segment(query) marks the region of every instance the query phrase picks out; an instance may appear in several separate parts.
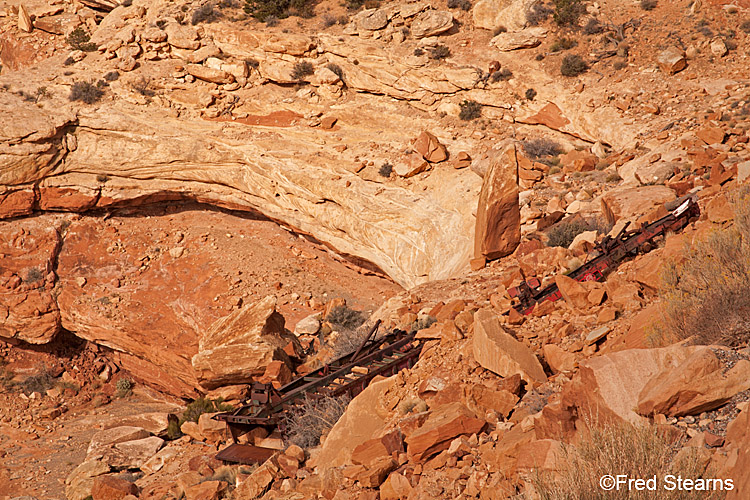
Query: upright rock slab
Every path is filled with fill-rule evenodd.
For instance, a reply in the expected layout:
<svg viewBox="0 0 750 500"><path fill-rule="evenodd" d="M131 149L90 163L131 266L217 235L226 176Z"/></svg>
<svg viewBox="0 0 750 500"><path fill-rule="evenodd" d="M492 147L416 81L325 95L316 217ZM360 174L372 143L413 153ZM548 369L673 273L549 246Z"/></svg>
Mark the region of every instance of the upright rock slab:
<svg viewBox="0 0 750 500"><path fill-rule="evenodd" d="M475 313L473 347L474 358L483 367L503 377L509 377L518 373L528 384L537 385L546 382L547 378L539 361L529 348L504 331L495 313L488 309L481 309Z"/></svg>
<svg viewBox="0 0 750 500"><path fill-rule="evenodd" d="M488 170L484 177L477 208L474 247L474 258L496 259L503 257L513 252L520 242L520 216L518 182L518 165L515 145L511 144L505 148L500 155L493 156Z"/></svg>
<svg viewBox="0 0 750 500"><path fill-rule="evenodd" d="M263 374L267 365L274 360L289 361L283 349L289 342L297 342L295 337L284 330L284 318L276 310L276 297L268 296L262 300L244 307L217 321L212 325L199 341L199 351L192 359L192 366L199 381L204 388L211 389L224 385L246 383Z"/></svg>

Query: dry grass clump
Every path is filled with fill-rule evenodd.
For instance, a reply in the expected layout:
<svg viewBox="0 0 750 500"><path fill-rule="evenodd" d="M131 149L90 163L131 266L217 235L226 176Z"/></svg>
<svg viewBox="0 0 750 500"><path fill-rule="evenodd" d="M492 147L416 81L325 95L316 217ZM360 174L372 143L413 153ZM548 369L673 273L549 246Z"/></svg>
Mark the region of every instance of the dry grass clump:
<svg viewBox="0 0 750 500"><path fill-rule="evenodd" d="M670 491L664 488L667 484L665 477L670 474L684 478L697 479L707 474L696 454L689 454L685 457L676 457L676 449L656 425L633 426L627 423L618 424L612 423L594 425L588 422L579 446L563 445L557 474L536 471L530 479L538 498L545 500L637 500L688 499L699 498L704 499L723 498L722 492ZM606 491L600 487L600 478L607 475L617 476L621 474L633 478L649 479L657 476L656 489L639 491L625 487L618 490Z"/></svg>
<svg viewBox="0 0 750 500"><path fill-rule="evenodd" d="M696 242L685 251L685 259L681 264L667 263L663 272L662 296L665 302L666 330L680 339L692 338L696 343L705 344L717 343L729 346L747 345L750 338L750 250L750 188L745 187L731 196L735 214L734 225L730 228L714 230L703 239Z"/></svg>
<svg viewBox="0 0 750 500"><path fill-rule="evenodd" d="M302 404L286 413L284 422L285 436L290 443L306 448L317 446L322 435L330 430L344 413L351 399L345 395L335 397L329 397L311 398L306 396Z"/></svg>

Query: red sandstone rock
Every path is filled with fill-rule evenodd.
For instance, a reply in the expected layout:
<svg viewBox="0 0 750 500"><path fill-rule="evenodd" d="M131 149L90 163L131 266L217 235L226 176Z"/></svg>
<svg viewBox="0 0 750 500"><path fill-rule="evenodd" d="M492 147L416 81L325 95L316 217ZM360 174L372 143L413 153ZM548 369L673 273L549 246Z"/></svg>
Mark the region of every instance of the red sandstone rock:
<svg viewBox="0 0 750 500"><path fill-rule="evenodd" d="M658 413L670 416L693 415L712 410L724 404L738 393L750 388L750 361L740 360L724 374L723 365L711 349L700 349L676 367L669 367L654 375L640 393L638 403L638 412L643 415Z"/></svg>
<svg viewBox="0 0 750 500"><path fill-rule="evenodd" d="M503 377L509 377L518 373L527 383L538 384L545 382L547 378L537 358L530 349L504 331L497 317L490 309L480 309L475 315L473 346L474 359L485 368Z"/></svg>
<svg viewBox="0 0 750 500"><path fill-rule="evenodd" d="M617 220L631 218L637 215L641 215L648 212L656 206L672 200L676 198L675 192L671 189L665 186L659 185L643 186L635 188L625 188L615 189L607 193L601 198L602 210L609 221L614 224Z"/></svg>
<svg viewBox="0 0 750 500"><path fill-rule="evenodd" d="M406 500L412 494L413 489L408 479L399 473L397 472L392 472L380 487L380 500Z"/></svg>
<svg viewBox="0 0 750 500"><path fill-rule="evenodd" d="M413 460L423 461L447 448L455 437L462 435L469 435L480 431L485 424L483 420L477 419L460 401L452 404L440 407L432 411L423 425L407 436L406 440L407 446L407 452Z"/></svg>
<svg viewBox="0 0 750 500"><path fill-rule="evenodd" d="M516 151L515 146L510 145L493 161L484 177L477 208L474 247L474 258L478 259L483 257L490 260L495 259L508 255L514 251L520 242L520 212L518 200L518 188Z"/></svg>
<svg viewBox="0 0 750 500"><path fill-rule="evenodd" d="M584 310L590 306L588 299L589 292L583 284L565 275L555 275L555 281L563 297L570 307L577 309Z"/></svg>
<svg viewBox="0 0 750 500"><path fill-rule="evenodd" d="M227 483L222 481L204 481L189 487L185 491L185 500L218 500L222 497L222 492L226 489Z"/></svg>
<svg viewBox="0 0 750 500"><path fill-rule="evenodd" d="M248 305L213 324L200 339L198 353L192 359L193 368L202 386L212 388L222 385L247 382L262 374L269 363L275 360L288 361L288 357L283 350L287 343L296 339L284 330L284 318L275 310L277 298L269 296L261 301Z"/></svg>
<svg viewBox="0 0 750 500"><path fill-rule="evenodd" d="M447 151L444 145L440 143L436 136L424 130L414 141L414 149L427 161L431 163L436 163L444 161L448 158Z"/></svg>
<svg viewBox="0 0 750 500"><path fill-rule="evenodd" d="M403 437L401 433L398 429L394 429L379 438L368 440L354 448L351 459L353 464L361 464L367 466L377 460L384 457L391 457L393 453L403 451Z"/></svg>
<svg viewBox="0 0 750 500"><path fill-rule="evenodd" d="M103 476L99 476L94 479L91 494L92 500L120 500L124 498L128 495L138 495L138 487L133 483L124 479L108 475Z"/></svg>

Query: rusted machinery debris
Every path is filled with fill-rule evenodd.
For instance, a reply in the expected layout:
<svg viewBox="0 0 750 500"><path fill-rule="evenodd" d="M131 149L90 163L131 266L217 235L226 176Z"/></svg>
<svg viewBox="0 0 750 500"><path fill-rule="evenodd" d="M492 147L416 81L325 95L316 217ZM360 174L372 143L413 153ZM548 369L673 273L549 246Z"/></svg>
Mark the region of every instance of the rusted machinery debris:
<svg viewBox="0 0 750 500"><path fill-rule="evenodd" d="M265 461L275 450L259 447L249 443L243 444L239 442L242 436L258 428L262 428L269 433L276 432L283 436L285 432L285 413L304 403L306 398L336 397L346 394L352 397L361 392L376 375L389 376L414 365L421 351L421 342L414 338L415 332L408 333L398 329L378 339L375 335L380 324L379 319L371 329L367 337L356 351L341 357L315 371L295 379L278 389L269 384L253 384L250 398L236 410L215 415L214 419L226 422L233 440L232 444L217 454L218 459L230 462L250 464Z"/></svg>
<svg viewBox="0 0 750 500"><path fill-rule="evenodd" d="M421 342L415 339L416 332L406 332L396 329L378 339L376 333L380 324L378 320L357 350L339 358L313 372L297 378L277 389L270 384L253 383L250 399L236 410L215 415L214 419L226 422L233 441L231 445L217 454L217 458L224 461L247 464L261 462L269 458L276 450L255 446L245 435L258 428L264 429L264 434L275 433L283 438L285 431L285 414L298 408L308 398L334 397L346 394L352 397L364 390L376 375L388 376L416 364L422 348ZM628 231L628 224L614 237L608 236L595 247L596 256L567 275L578 281L601 281L626 257L635 255L660 236L681 230L701 214L695 197L690 196L676 201L680 205L666 216L639 229ZM521 314L530 314L538 302L558 300L562 295L554 282L539 291L542 282L537 278L530 278L508 292L516 302L512 307Z"/></svg>
<svg viewBox="0 0 750 500"><path fill-rule="evenodd" d="M632 230L628 231L629 223L625 225L616 237L606 236L594 249L596 256L568 274L569 277L581 282L588 281L603 281L606 275L616 268L620 261L630 256L634 256L641 250L652 243L656 238L670 232L680 231L696 218L700 216L700 209L695 197L691 195L678 200L679 206L667 215L645 226L639 230ZM536 304L546 301L555 301L561 298L561 293L556 284L552 283L540 290L541 283L538 278L532 278L525 281L520 285L509 290L510 297L517 300L513 307L520 314L531 314Z"/></svg>

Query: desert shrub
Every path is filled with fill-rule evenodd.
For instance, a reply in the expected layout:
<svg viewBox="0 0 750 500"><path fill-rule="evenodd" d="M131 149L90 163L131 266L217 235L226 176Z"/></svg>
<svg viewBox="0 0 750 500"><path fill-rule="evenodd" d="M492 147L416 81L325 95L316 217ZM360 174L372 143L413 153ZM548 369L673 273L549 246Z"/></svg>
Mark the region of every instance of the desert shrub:
<svg viewBox="0 0 750 500"><path fill-rule="evenodd" d="M577 446L564 444L561 450L556 474L540 472L532 474L531 481L540 500L611 500L656 500L696 498L693 491L670 491L664 488L663 478L668 474L694 479L711 476L701 461L697 452L688 454L684 459L676 460L676 451L665 432L655 425L649 424L637 426L627 423L592 424L588 423ZM600 477L623 474L630 478L650 478L654 476L661 482L654 491L623 488L611 491L604 491L600 485ZM702 499L723 498L720 491L715 495L699 495Z"/></svg>
<svg viewBox="0 0 750 500"><path fill-rule="evenodd" d="M490 81L494 83L500 81L504 81L508 80L512 78L513 74L511 70L507 68L503 68L490 74Z"/></svg>
<svg viewBox="0 0 750 500"><path fill-rule="evenodd" d="M479 118L481 115L482 105L476 101L472 100L463 100L459 105L460 109L459 116L460 120L469 121Z"/></svg>
<svg viewBox="0 0 750 500"><path fill-rule="evenodd" d="M155 95L155 91L150 88L150 84L151 80L143 76L131 83L131 88L136 92L143 96L147 97L151 97Z"/></svg>
<svg viewBox="0 0 750 500"><path fill-rule="evenodd" d="M470 0L447 0L447 7L451 9L456 9L456 8L460 9L464 11L468 11L472 8L472 4Z"/></svg>
<svg viewBox="0 0 750 500"><path fill-rule="evenodd" d="M404 399L400 402L398 406L398 410L401 415L406 415L410 413L420 413L425 411L428 409L427 405L425 401L417 397L410 397Z"/></svg>
<svg viewBox="0 0 750 500"><path fill-rule="evenodd" d="M622 179L618 173L614 172L609 174L608 174L606 178L605 177L605 182L610 183L620 182Z"/></svg>
<svg viewBox="0 0 750 500"><path fill-rule="evenodd" d="M588 69L588 66L581 56L576 54L569 54L564 57L561 66L561 73L563 76L570 77L576 76L584 72Z"/></svg>
<svg viewBox="0 0 750 500"><path fill-rule="evenodd" d="M322 20L322 25L324 29L327 28L331 27L337 24L337 19L329 13L327 13L322 16L321 22Z"/></svg>
<svg viewBox="0 0 750 500"><path fill-rule="evenodd" d="M555 11L543 2L538 2L532 6L526 14L526 18L529 24L533 26L538 25L547 20L551 14Z"/></svg>
<svg viewBox="0 0 750 500"><path fill-rule="evenodd" d="M115 395L120 398L127 397L132 393L132 389L135 383L131 380L126 378L120 378L116 383L116 391Z"/></svg>
<svg viewBox="0 0 750 500"><path fill-rule="evenodd" d="M331 71L335 74L343 81L344 79L344 73L342 68L338 65L334 63L330 63L326 65L326 68Z"/></svg>
<svg viewBox="0 0 750 500"><path fill-rule="evenodd" d="M36 368L36 374L28 377L21 382L17 384L17 388L21 391L25 393L39 392L39 393L44 394L55 385L55 380L50 371L46 366L41 365Z"/></svg>
<svg viewBox="0 0 750 500"><path fill-rule="evenodd" d="M505 33L508 31L506 26L501 25L499 26L497 26L493 31L493 37L494 37L500 34Z"/></svg>
<svg viewBox="0 0 750 500"><path fill-rule="evenodd" d="M344 412L350 400L349 396L311 398L306 396L302 403L286 413L284 424L286 439L291 443L306 448L317 446L320 442L321 436L332 428Z"/></svg>
<svg viewBox="0 0 750 500"><path fill-rule="evenodd" d="M351 10L357 10L364 6L365 8L369 9L374 8L378 8L380 5L380 0L346 0L346 7Z"/></svg>
<svg viewBox="0 0 750 500"><path fill-rule="evenodd" d="M278 24L278 19L283 19L293 15L304 17L311 17L313 13L312 8L314 4L312 0L246 0L244 7L245 12L261 22L265 22L267 26L272 26Z"/></svg>
<svg viewBox="0 0 750 500"><path fill-rule="evenodd" d="M614 69L619 71L620 70L626 68L628 65L627 61L619 60L614 62L613 67Z"/></svg>
<svg viewBox="0 0 750 500"><path fill-rule="evenodd" d="M81 27L79 26L72 31L67 37L66 40L73 50L80 50L85 52L89 52L97 50L97 45L90 41L90 34Z"/></svg>
<svg viewBox="0 0 750 500"><path fill-rule="evenodd" d="M384 162L381 166L378 172L380 176L385 177L390 177L393 170L393 166L392 164L388 162Z"/></svg>
<svg viewBox="0 0 750 500"><path fill-rule="evenodd" d="M568 50L577 46L577 41L571 38L563 37L554 42L551 46L550 49L551 52L557 52L561 51Z"/></svg>
<svg viewBox="0 0 750 500"><path fill-rule="evenodd" d="M433 324L437 322L436 318L432 316L427 315L418 319L411 325L410 330L413 331L417 331L422 330L428 328Z"/></svg>
<svg viewBox="0 0 750 500"><path fill-rule="evenodd" d="M746 345L750 338L750 241L750 188L744 188L734 193L732 204L735 211L734 226L728 229L716 230L684 250L684 262L678 265L673 262L666 264L663 273L662 295L665 305L665 322L668 332L680 339L692 338L696 343L707 344L717 343L731 346Z"/></svg>
<svg viewBox="0 0 750 500"><path fill-rule="evenodd" d="M549 170L549 174L552 175L553 175L557 174L561 172L561 170L559 167L555 166L556 167L551 167Z"/></svg>
<svg viewBox="0 0 750 500"><path fill-rule="evenodd" d="M345 305L341 305L333 308L325 318L326 321L339 330L353 330L361 326L365 320L364 314L362 312L352 309Z"/></svg>
<svg viewBox="0 0 750 500"><path fill-rule="evenodd" d="M750 19L743 21L740 25L740 29L744 32L750 34Z"/></svg>
<svg viewBox="0 0 750 500"><path fill-rule="evenodd" d="M574 217L565 219L550 227L547 231L547 246L551 247L558 246L568 248L576 236L586 231L590 231L595 230L600 233L607 233L611 228L601 219L596 218L587 220L581 217Z"/></svg>
<svg viewBox="0 0 750 500"><path fill-rule="evenodd" d="M560 26L567 25L576 26L579 18L585 11L585 4L580 0L554 0L554 4L555 8L553 16L554 21Z"/></svg>
<svg viewBox="0 0 750 500"><path fill-rule="evenodd" d="M429 58L435 60L442 60L447 58L451 56L451 52L450 48L442 44L438 44L433 47L428 48L429 52Z"/></svg>
<svg viewBox="0 0 750 500"><path fill-rule="evenodd" d="M26 276L23 280L23 282L28 284L37 282L41 280L44 276L43 272L39 268L35 267L31 267L26 274Z"/></svg>
<svg viewBox="0 0 750 500"><path fill-rule="evenodd" d="M103 91L92 82L82 81L77 81L73 83L69 97L68 97L70 101L81 101L87 104L92 104L100 100L104 93Z"/></svg>
<svg viewBox="0 0 750 500"><path fill-rule="evenodd" d="M173 440L177 439L183 435L180 428L180 422L176 419L169 419L166 434L168 439Z"/></svg>
<svg viewBox="0 0 750 500"><path fill-rule="evenodd" d="M228 483L233 486L236 484L237 475L238 471L238 467L234 466L225 466L220 467L216 469L212 475L202 478L200 482L216 481L220 481Z"/></svg>
<svg viewBox="0 0 750 500"><path fill-rule="evenodd" d="M640 5L643 10L649 11L654 9L657 5L657 0L641 0Z"/></svg>
<svg viewBox="0 0 750 500"><path fill-rule="evenodd" d="M104 75L103 79L109 82L119 80L119 73L116 71L110 71Z"/></svg>
<svg viewBox="0 0 750 500"><path fill-rule="evenodd" d="M308 61L299 61L295 63L291 76L295 80L301 80L305 77L314 74L314 69L312 64Z"/></svg>
<svg viewBox="0 0 750 500"><path fill-rule="evenodd" d="M604 29L599 20L595 18L590 18L586 25L583 28L584 33L588 35L592 35L602 33Z"/></svg>
<svg viewBox="0 0 750 500"><path fill-rule="evenodd" d="M424 54L424 50L422 48L418 47L414 49L413 54L418 57L423 55Z"/></svg>
<svg viewBox="0 0 750 500"><path fill-rule="evenodd" d="M546 157L556 156L562 153L562 148L558 143L550 139L544 138L536 138L538 139L533 139L522 141L522 146L525 152L528 157L535 160Z"/></svg>
<svg viewBox="0 0 750 500"><path fill-rule="evenodd" d="M213 22L217 20L221 17L221 13L217 10L212 2L207 3L202 5L194 11L191 17L191 24L196 25L202 22Z"/></svg>
<svg viewBox="0 0 750 500"><path fill-rule="evenodd" d="M530 88L525 91L525 98L530 101L531 101L536 97L537 93L534 88Z"/></svg>
<svg viewBox="0 0 750 500"><path fill-rule="evenodd" d="M185 410L179 420L179 426L188 421L197 423L200 416L205 413L210 413L230 411L235 408L231 405L224 403L222 398L218 398L214 400L205 397L201 397L188 404Z"/></svg>

